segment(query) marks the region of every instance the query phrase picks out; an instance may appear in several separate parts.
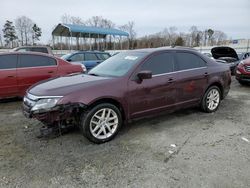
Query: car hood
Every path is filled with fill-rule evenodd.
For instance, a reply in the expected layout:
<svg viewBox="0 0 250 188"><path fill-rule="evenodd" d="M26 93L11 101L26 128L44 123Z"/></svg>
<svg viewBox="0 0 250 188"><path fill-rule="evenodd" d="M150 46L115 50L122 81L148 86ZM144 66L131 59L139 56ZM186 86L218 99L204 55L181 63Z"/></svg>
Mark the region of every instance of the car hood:
<svg viewBox="0 0 250 188"><path fill-rule="evenodd" d="M109 80L113 78L104 77L94 76L84 74L80 74L78 75L69 75L62 77L57 78L47 81L41 82L37 84L30 88L28 92L31 94L38 96L64 96L70 93L78 91L89 87L95 85L101 84L108 81Z"/></svg>
<svg viewBox="0 0 250 188"><path fill-rule="evenodd" d="M231 57L236 59L239 60L238 56L236 52L233 48L229 47L215 47L211 49L211 53L213 57L214 58L216 59L224 57Z"/></svg>

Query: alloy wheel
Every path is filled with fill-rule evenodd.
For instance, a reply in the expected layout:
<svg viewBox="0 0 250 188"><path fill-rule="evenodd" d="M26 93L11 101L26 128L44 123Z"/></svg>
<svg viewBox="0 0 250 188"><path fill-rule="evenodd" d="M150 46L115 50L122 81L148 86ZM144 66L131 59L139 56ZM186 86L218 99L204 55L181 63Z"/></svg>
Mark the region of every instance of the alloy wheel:
<svg viewBox="0 0 250 188"><path fill-rule="evenodd" d="M112 109L108 108L101 108L103 109L98 110L92 117L90 121L90 131L93 136L98 139L105 139L111 137L116 131L117 130L119 121L117 113Z"/></svg>
<svg viewBox="0 0 250 188"><path fill-rule="evenodd" d="M207 101L206 99L208 109L212 111L216 109L218 107L220 100L220 94L218 90L216 89L212 89L212 91L211 89L207 95Z"/></svg>

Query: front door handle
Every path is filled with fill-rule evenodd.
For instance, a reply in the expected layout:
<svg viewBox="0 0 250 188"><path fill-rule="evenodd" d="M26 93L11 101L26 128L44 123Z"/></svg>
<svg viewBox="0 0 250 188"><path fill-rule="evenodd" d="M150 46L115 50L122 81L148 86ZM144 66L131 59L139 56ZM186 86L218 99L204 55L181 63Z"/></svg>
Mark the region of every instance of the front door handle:
<svg viewBox="0 0 250 188"><path fill-rule="evenodd" d="M54 73L54 71L50 71L47 73Z"/></svg>
<svg viewBox="0 0 250 188"><path fill-rule="evenodd" d="M204 75L206 78L208 76L208 72L205 72Z"/></svg>

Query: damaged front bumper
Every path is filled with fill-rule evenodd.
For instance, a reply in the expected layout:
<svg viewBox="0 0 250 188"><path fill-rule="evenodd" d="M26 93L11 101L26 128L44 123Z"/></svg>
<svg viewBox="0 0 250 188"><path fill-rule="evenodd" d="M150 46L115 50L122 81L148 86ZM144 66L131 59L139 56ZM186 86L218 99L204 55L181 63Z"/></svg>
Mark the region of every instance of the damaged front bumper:
<svg viewBox="0 0 250 188"><path fill-rule="evenodd" d="M52 125L56 123L56 122L60 122L71 119L71 120L75 118L80 113L85 110L87 106L81 103L77 103L57 104L53 105L53 106L49 105L47 105L51 107L45 108L40 108L40 109L36 107L40 100L55 98L53 95L53 97L45 96L39 96L39 97L29 94L27 94L24 98L22 108L24 116L28 118L34 118L46 125Z"/></svg>

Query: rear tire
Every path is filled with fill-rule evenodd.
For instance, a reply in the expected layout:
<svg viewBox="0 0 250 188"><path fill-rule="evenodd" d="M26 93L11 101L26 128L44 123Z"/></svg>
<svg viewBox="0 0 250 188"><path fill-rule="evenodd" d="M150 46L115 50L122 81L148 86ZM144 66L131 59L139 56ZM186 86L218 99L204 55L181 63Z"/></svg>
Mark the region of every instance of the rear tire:
<svg viewBox="0 0 250 188"><path fill-rule="evenodd" d="M243 86L247 85L249 83L243 82L245 81L238 80L239 83Z"/></svg>
<svg viewBox="0 0 250 188"><path fill-rule="evenodd" d="M90 141L98 144L106 142L111 140L116 136L122 125L122 116L120 111L115 105L108 103L103 103L95 106L88 111L82 114L81 120L81 124L83 135L90 140Z"/></svg>
<svg viewBox="0 0 250 188"><path fill-rule="evenodd" d="M210 113L215 112L218 108L220 104L221 100L221 90L216 86L212 86L208 88L203 97L201 103L201 107L204 112Z"/></svg>

